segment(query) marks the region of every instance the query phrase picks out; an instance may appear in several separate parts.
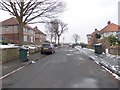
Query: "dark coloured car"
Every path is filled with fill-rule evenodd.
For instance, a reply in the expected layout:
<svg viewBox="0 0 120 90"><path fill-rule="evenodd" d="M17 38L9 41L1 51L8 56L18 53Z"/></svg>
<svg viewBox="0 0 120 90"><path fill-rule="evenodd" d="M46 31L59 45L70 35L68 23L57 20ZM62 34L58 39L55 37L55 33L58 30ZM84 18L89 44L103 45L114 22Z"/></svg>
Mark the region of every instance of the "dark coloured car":
<svg viewBox="0 0 120 90"><path fill-rule="evenodd" d="M41 47L41 54L50 53L51 54L55 53L55 48L53 44L49 43L44 43Z"/></svg>

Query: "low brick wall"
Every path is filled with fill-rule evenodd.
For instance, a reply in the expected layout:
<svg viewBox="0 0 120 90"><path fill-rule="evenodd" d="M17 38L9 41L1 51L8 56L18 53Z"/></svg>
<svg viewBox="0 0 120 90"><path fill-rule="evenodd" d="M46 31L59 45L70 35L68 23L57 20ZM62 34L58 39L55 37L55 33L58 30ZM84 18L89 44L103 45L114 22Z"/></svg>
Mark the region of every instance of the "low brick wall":
<svg viewBox="0 0 120 90"><path fill-rule="evenodd" d="M120 46L113 46L111 47L110 47L108 52L111 54L116 55L120 55Z"/></svg>
<svg viewBox="0 0 120 90"><path fill-rule="evenodd" d="M4 63L9 61L18 59L19 57L19 52L17 48L3 48L5 49L0 49L0 63Z"/></svg>

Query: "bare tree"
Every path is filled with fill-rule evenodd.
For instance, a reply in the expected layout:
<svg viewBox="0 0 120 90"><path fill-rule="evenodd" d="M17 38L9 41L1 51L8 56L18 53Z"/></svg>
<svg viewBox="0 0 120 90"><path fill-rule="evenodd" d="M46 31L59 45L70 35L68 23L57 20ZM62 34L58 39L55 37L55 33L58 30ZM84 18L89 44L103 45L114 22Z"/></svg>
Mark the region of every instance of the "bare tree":
<svg viewBox="0 0 120 90"><path fill-rule="evenodd" d="M57 36L55 32L57 29L58 31L58 22L54 20L49 21L51 22L46 23L47 31L48 32L50 33L47 33L52 35L51 38L51 39L54 38L55 42L56 45Z"/></svg>
<svg viewBox="0 0 120 90"><path fill-rule="evenodd" d="M72 37L75 42L76 44L80 38L81 37L77 34L73 34L73 36Z"/></svg>
<svg viewBox="0 0 120 90"><path fill-rule="evenodd" d="M50 26L49 29L49 30L53 29L52 30L54 34L55 42L56 44L56 39L58 39L58 46L60 44L59 40L60 42L60 37L67 29L68 31L67 25L68 24L66 24L60 20L56 19L54 21L53 19L50 23L50 25L48 24Z"/></svg>
<svg viewBox="0 0 120 90"><path fill-rule="evenodd" d="M53 42L53 37L54 39L55 35L53 28L54 29L51 24L52 23L46 23L45 28L46 26L46 32L49 37L50 37L50 41Z"/></svg>
<svg viewBox="0 0 120 90"><path fill-rule="evenodd" d="M58 46L60 43L60 37L64 32L68 30L67 24L61 21L59 23L59 28L56 32L58 39Z"/></svg>
<svg viewBox="0 0 120 90"><path fill-rule="evenodd" d="M16 18L19 23L19 45L22 45L23 43L23 28L25 24L29 23L35 19L40 17L43 18L55 18L57 14L63 12L64 10L65 4L63 2L56 0L57 1L53 0L1 0L0 5L0 9L8 12L13 16L17 17Z"/></svg>

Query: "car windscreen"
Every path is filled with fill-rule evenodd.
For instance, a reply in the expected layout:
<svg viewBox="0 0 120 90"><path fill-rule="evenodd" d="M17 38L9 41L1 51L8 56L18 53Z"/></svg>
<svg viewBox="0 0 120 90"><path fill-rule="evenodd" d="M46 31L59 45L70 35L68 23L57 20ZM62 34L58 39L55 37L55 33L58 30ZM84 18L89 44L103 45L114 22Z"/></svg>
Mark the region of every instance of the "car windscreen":
<svg viewBox="0 0 120 90"><path fill-rule="evenodd" d="M43 44L42 47L51 47L50 44Z"/></svg>

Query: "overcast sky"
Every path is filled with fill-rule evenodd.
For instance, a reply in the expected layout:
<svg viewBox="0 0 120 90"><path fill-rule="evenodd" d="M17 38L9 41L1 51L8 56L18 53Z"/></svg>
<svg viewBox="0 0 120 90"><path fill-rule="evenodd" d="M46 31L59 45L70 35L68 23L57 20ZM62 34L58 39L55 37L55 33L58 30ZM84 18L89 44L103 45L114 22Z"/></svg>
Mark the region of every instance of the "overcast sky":
<svg viewBox="0 0 120 90"><path fill-rule="evenodd" d="M118 1L120 0L66 0L67 3L68 1L68 5L67 9L68 8L66 12L64 14L64 18L63 20L68 23L69 30L67 34L66 32L65 39L67 41L71 41L72 34L76 33L80 35L81 39L81 43L83 40L83 42L87 42L86 34L92 33L95 29L96 27L99 31L100 30L107 25L107 21L111 20L110 21L117 24L118 22Z"/></svg>
<svg viewBox="0 0 120 90"><path fill-rule="evenodd" d="M96 27L99 31L100 30L106 26L108 21L110 20L113 23L118 24L118 4L119 0L64 0L64 3L65 1L67 5L66 10L62 15L61 18L64 22L68 24L68 26L69 30L61 37L61 42L63 42L63 37L65 38L64 42L73 42L72 39L72 35L74 34L78 34L80 37L81 38L80 41L83 42L87 43L87 39L86 35L89 34L91 34L95 29ZM1 11L0 12L0 21L4 20L10 17L8 13ZM45 32L45 29L39 25L38 27L42 30L41 31ZM38 25L37 23L36 25Z"/></svg>

